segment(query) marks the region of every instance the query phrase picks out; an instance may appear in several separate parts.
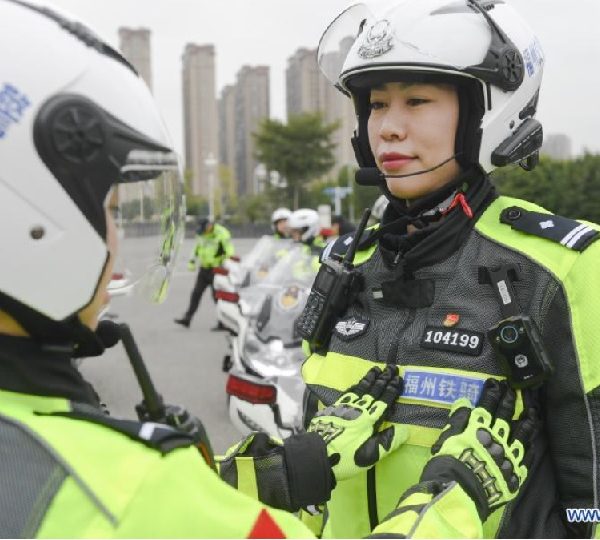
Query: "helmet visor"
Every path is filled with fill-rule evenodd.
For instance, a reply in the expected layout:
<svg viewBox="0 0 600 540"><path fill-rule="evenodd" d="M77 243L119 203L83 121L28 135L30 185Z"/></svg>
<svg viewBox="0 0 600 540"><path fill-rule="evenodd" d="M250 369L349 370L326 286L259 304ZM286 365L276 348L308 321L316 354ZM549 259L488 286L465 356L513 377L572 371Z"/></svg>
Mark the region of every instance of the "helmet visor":
<svg viewBox="0 0 600 540"><path fill-rule="evenodd" d="M320 70L328 80L342 91L347 92L339 84L340 75L350 50L364 29L367 22L374 19L373 14L365 4L355 4L344 11L329 25L320 40L317 52L317 59Z"/></svg>
<svg viewBox="0 0 600 540"><path fill-rule="evenodd" d="M115 296L132 291L155 303L160 303L165 299L170 279L184 231L185 205L183 193L183 184L177 157L172 153L140 151L131 151L125 166L121 169L122 177L111 193L108 204L116 224L119 242L112 280L108 289L110 294Z"/></svg>
<svg viewBox="0 0 600 540"><path fill-rule="evenodd" d="M400 2L396 0L390 9L390 2L381 2L376 11L372 11L363 4L358 4L344 11L328 28L321 39L318 51L319 66L324 75L339 88L347 92L346 80L353 75L368 71L403 69L413 71L451 71L463 72L468 67L481 65L485 60L494 36L498 39L507 39L498 37L500 30L493 20L493 12L485 15L467 0L405 0Z"/></svg>

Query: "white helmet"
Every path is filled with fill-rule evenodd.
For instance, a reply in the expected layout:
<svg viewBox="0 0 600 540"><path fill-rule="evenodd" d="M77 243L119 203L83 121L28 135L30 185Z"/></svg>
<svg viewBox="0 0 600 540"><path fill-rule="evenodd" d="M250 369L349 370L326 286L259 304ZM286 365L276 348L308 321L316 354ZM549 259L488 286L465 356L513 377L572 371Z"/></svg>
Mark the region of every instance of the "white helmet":
<svg viewBox="0 0 600 540"><path fill-rule="evenodd" d="M520 162L525 168L534 166L543 137L541 124L534 119L542 77L544 57L539 41L518 13L504 0L390 0L373 5L358 4L344 11L328 28L321 39L318 52L319 64L325 76L343 92L353 96L359 122L353 143L360 167L374 167L375 163L368 141L366 126L369 112L367 91L374 85L385 81L450 82L457 85L461 110L457 139L456 159L462 164L479 164L482 169L490 173L495 167Z"/></svg>
<svg viewBox="0 0 600 540"><path fill-rule="evenodd" d="M301 231L301 238L302 242L309 242L319 234L320 230L320 219L317 211L310 209L299 209L291 213L288 222L288 226L291 231Z"/></svg>
<svg viewBox="0 0 600 540"><path fill-rule="evenodd" d="M271 223L275 229L275 225L278 221L285 220L289 220L290 216L293 213L289 209L284 207L280 207L273 211L271 218Z"/></svg>
<svg viewBox="0 0 600 540"><path fill-rule="evenodd" d="M4 254L0 276L0 309L12 315L33 337L46 342L76 342L86 332L75 314L92 301L108 259L106 208L111 207L122 237L142 226L162 235L162 242L147 253L136 243L136 258L126 264L127 279L158 300L163 299L179 242L184 211L180 165L149 90L131 65L115 50L78 21L51 8L22 0L0 0L0 53L3 59L0 80L0 227ZM125 240L122 251L135 242Z"/></svg>

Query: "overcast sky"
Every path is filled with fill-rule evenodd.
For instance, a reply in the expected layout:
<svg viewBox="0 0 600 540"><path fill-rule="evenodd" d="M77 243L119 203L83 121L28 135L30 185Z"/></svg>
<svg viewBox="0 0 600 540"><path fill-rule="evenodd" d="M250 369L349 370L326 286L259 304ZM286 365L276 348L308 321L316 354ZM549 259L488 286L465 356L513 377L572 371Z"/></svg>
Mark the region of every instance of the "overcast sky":
<svg viewBox="0 0 600 540"><path fill-rule="evenodd" d="M271 116L283 119L285 115L285 71L287 59L299 46L316 47L325 26L344 8L357 2L348 0L54 0L48 0L85 20L114 46L118 46L117 30L120 26L147 27L152 31L152 61L154 93L178 150L182 151L181 56L186 43L214 43L216 50L217 93L224 85L235 82L235 74L243 64L266 64L271 66ZM543 121L545 133L565 133L571 137L575 153L580 153L585 147L600 154L600 4L600 0L511 0L511 4L522 13L539 37L547 58L538 117Z"/></svg>

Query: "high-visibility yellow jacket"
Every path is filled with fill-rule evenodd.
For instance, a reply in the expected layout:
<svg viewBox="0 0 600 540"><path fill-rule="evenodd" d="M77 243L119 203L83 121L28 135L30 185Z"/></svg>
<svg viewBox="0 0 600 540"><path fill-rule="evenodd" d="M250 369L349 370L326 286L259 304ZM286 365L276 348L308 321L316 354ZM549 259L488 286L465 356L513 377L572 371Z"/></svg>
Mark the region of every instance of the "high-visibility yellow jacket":
<svg viewBox="0 0 600 540"><path fill-rule="evenodd" d="M529 477L519 498L492 514L483 525L484 537L562 537L569 534L593 535L592 525L566 523L566 508L595 508L600 497L600 477L597 458L600 448L600 273L599 226L553 215L529 202L497 196L486 178L466 194L475 216L470 220L458 206L440 222L406 237L394 232L390 241L398 246L396 253L381 238L357 251L355 262L364 279L364 288L338 322L326 351L312 351L303 366L303 377L309 389L307 422L318 406L331 405L345 389L358 381L374 365L397 364L405 386L389 421L407 426L410 433L407 443L365 473L338 483L327 506L323 537L353 538L369 534L397 506L398 494L416 484L430 455L430 448L446 423L451 402L462 396L476 403L484 381L491 376L503 380L507 374L488 340L487 331L504 318L500 298L486 276L486 269L512 266L513 285L521 311L538 326L543 347L554 365L554 373L534 395L547 421L536 446ZM341 237L329 252L342 249L347 238Z"/></svg>
<svg viewBox="0 0 600 540"><path fill-rule="evenodd" d="M214 268L222 265L225 260L234 254L234 249L229 231L220 224L214 224L213 229L209 232L197 235L196 240L196 244L190 258L189 264L195 266L198 260L201 268Z"/></svg>

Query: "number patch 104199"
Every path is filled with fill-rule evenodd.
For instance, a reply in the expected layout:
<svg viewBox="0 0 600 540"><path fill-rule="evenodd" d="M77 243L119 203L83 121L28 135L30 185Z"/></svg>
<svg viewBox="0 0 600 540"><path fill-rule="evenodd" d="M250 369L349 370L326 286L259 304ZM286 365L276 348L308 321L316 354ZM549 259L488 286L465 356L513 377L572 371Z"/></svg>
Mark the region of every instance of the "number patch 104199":
<svg viewBox="0 0 600 540"><path fill-rule="evenodd" d="M428 349L442 350L475 356L480 355L483 346L484 334L477 332L462 329L460 330L451 330L447 328L433 327L426 327L421 342L421 346Z"/></svg>

